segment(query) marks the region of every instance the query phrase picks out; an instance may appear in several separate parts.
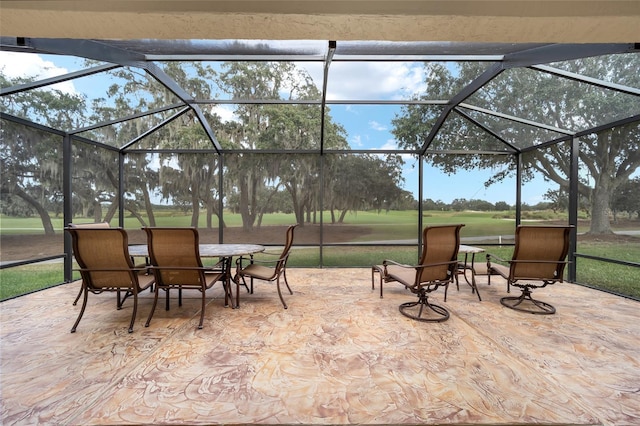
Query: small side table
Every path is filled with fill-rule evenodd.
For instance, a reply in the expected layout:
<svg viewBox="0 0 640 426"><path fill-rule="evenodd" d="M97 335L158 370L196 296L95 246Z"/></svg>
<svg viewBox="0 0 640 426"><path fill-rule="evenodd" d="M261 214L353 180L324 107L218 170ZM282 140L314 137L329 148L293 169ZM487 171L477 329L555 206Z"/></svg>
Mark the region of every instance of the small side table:
<svg viewBox="0 0 640 426"><path fill-rule="evenodd" d="M465 253L464 262L459 262L458 269L458 275L463 275L466 282L470 285L472 289L472 294L474 291L477 295L480 302L481 301L481 297L478 289L476 283L475 275L476 275L474 266L475 256L476 253L481 253L485 251L484 249L477 247L465 245L459 245L459 253ZM471 279L467 278L467 271L470 271ZM468 257L471 253L471 260L469 264Z"/></svg>

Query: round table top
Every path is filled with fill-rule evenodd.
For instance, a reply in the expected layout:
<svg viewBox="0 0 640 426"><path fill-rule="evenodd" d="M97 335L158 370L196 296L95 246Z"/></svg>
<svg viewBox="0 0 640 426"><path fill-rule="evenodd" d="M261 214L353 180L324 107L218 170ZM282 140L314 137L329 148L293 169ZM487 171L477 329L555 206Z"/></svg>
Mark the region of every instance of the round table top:
<svg viewBox="0 0 640 426"><path fill-rule="evenodd" d="M200 257L224 257L246 255L261 252L265 250L265 247L261 245L251 244L200 244L199 247ZM148 256L148 249L147 245L132 245L128 247L130 256Z"/></svg>

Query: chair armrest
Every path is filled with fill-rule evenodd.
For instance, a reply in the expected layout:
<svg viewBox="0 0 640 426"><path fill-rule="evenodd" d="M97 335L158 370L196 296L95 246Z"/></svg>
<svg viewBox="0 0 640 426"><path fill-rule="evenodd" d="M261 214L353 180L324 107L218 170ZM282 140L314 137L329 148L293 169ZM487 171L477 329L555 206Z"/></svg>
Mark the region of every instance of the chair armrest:
<svg viewBox="0 0 640 426"><path fill-rule="evenodd" d="M281 252L274 253L270 252L259 252L258 255L263 255L280 256L281 254Z"/></svg>
<svg viewBox="0 0 640 426"><path fill-rule="evenodd" d="M154 266L152 265L141 269L160 270L201 270L207 272L215 271L216 272L220 272L222 271L218 268L206 266L200 267L193 266L193 267L168 266Z"/></svg>
<svg viewBox="0 0 640 426"><path fill-rule="evenodd" d="M458 262L457 260L444 262L432 263L414 265L410 265L404 264L391 260L386 259L384 260L383 261L383 266L390 264L406 268L419 269L436 266L444 265L457 264Z"/></svg>
<svg viewBox="0 0 640 426"><path fill-rule="evenodd" d="M494 258L496 261L504 263L509 263L509 261L501 258L498 256L494 254L490 253L486 253L486 256L487 262L490 262L491 258Z"/></svg>
<svg viewBox="0 0 640 426"><path fill-rule="evenodd" d="M278 256L278 258L276 259L255 259L254 257L253 262L256 263L271 263L281 261L286 259L289 257L290 253L286 253L283 257L281 253L260 253L257 255L261 256L263 255Z"/></svg>
<svg viewBox="0 0 640 426"><path fill-rule="evenodd" d="M512 260L511 263L528 263L553 264L557 264L562 263L566 264L570 263L569 261L547 260L531 260L522 259L518 260Z"/></svg>
<svg viewBox="0 0 640 426"><path fill-rule="evenodd" d="M486 253L486 261L487 275L497 274L504 277L508 275L508 271L501 271L495 268L492 269L492 257L495 264L502 267L509 268L510 261L503 259L496 255L491 253Z"/></svg>
<svg viewBox="0 0 640 426"><path fill-rule="evenodd" d="M150 267L144 266L146 267L124 268L81 268L73 269L73 271L84 272L120 272L127 271L140 272L145 271Z"/></svg>
<svg viewBox="0 0 640 426"><path fill-rule="evenodd" d="M278 262L286 260L289 256L289 252L287 254L277 259L257 259L251 258L249 262L256 264L274 264ZM243 260L248 258L241 256L236 259L236 266L242 270L242 264ZM282 253L260 253L261 256L265 254L275 256L280 256Z"/></svg>
<svg viewBox="0 0 640 426"><path fill-rule="evenodd" d="M418 270L436 266L447 265L458 265L458 260L443 262L423 264L421 265L409 265L400 263L389 259L383 260L384 275L387 275L387 265L391 265L398 266L403 268L412 269Z"/></svg>
<svg viewBox="0 0 640 426"><path fill-rule="evenodd" d="M385 267L388 265L393 265L408 268L414 268L417 266L413 265L410 265L397 262L392 260L386 259L384 259L382 263Z"/></svg>

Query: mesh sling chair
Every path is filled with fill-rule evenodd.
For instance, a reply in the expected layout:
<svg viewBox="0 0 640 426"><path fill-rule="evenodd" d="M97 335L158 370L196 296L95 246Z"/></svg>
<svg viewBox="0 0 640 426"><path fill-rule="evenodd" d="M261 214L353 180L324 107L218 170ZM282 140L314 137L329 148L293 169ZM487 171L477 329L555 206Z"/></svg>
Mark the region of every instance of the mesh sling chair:
<svg viewBox="0 0 640 426"><path fill-rule="evenodd" d="M507 280L507 291L510 292L511 286L521 287L523 293L518 297L501 297L501 304L515 310L537 314L555 314L555 308L550 304L532 298L531 293L532 288L542 288L554 283L563 281L563 272L567 263L566 258L569 248L569 239L572 226L517 226L515 236L515 246L511 261L504 260L492 254L487 254L487 268L490 272L489 283L492 274L500 275ZM495 261L506 263L508 266L495 263Z"/></svg>
<svg viewBox="0 0 640 426"><path fill-rule="evenodd" d="M109 228L110 224L107 222L98 222L96 223L89 223L77 224L69 223L68 227L71 228ZM78 301L83 294L83 290L82 285L73 303L73 306L76 306ZM122 303L120 299L120 293L118 293L118 299L117 303L119 307Z"/></svg>
<svg viewBox="0 0 640 426"><path fill-rule="evenodd" d="M166 310L169 310L170 299L169 295L170 289L174 288L178 289L179 306L182 306L182 289L188 289L201 291L201 309L198 329L202 329L206 302L205 296L206 290L210 288L218 281L223 281L226 305L229 295L229 280L224 267L203 267L199 252L199 236L197 228L177 228L169 227L165 228L145 227L144 229L147 235L151 269L154 274L156 282L156 290L152 309L145 325L149 326L156 307L160 290L166 291Z"/></svg>
<svg viewBox="0 0 640 426"><path fill-rule="evenodd" d="M248 288L246 283L245 278L250 278L250 288L249 292L253 295L253 283L254 279L259 279L265 281L276 281L278 294L284 308L287 309L288 307L282 295L280 284L281 275L290 294L293 294L286 277L286 267L294 237L294 230L299 225L295 224L288 227L286 233L286 239L284 248L281 253L262 253L262 255L273 256L279 256L275 259L263 259L259 260L251 258L246 266L243 266L243 258L241 255L236 261L236 274L234 278L236 282L236 306L239 306L239 292L240 280L242 280L243 285Z"/></svg>
<svg viewBox="0 0 640 426"><path fill-rule="evenodd" d="M428 299L430 293L442 286L445 287L444 301L446 301L448 285L457 279L458 260L457 259L460 242L460 230L464 224L425 227L423 234L423 248L418 265L407 265L386 259L383 262L382 280L386 282L396 281L402 284L418 297L417 301L403 303L399 307L400 312L404 315L415 320L427 322L443 322L449 318L449 313L444 307L430 303ZM428 316L429 312L437 316Z"/></svg>
<svg viewBox="0 0 640 426"><path fill-rule="evenodd" d="M146 268L135 268L128 251L128 239L126 231L121 228L104 228L89 227L83 228L66 228L72 237L74 255L79 266L82 279L83 305L71 332L75 332L86 308L89 292L96 294L112 291L118 292L125 291L125 298L132 294L134 301L132 316L128 331L132 332L137 310L138 300L138 294L153 284L153 276L146 274ZM121 310L121 303L118 303L117 308Z"/></svg>

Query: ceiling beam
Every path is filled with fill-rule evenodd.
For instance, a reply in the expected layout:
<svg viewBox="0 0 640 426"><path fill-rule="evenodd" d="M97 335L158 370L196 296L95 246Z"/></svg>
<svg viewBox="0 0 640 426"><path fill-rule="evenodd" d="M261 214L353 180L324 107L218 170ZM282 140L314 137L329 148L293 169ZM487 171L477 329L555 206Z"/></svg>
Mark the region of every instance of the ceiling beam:
<svg viewBox="0 0 640 426"><path fill-rule="evenodd" d="M413 41L417 40L535 42L626 42L640 40L640 12L637 1L549 0L421 0L365 1L357 0L327 1L307 0L303 1L199 0L166 1L162 0L66 0L2 0L0 26L2 34L25 37L46 37L134 39L228 39L371 40Z"/></svg>

